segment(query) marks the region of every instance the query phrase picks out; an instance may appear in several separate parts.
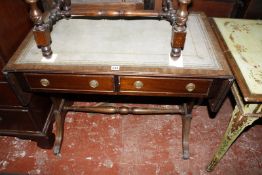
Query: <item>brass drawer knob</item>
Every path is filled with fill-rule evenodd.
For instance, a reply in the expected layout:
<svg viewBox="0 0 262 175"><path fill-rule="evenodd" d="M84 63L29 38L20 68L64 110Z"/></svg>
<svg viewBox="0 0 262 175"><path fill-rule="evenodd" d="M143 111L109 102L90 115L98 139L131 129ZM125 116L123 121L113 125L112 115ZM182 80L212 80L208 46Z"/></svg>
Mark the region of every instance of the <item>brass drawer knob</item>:
<svg viewBox="0 0 262 175"><path fill-rule="evenodd" d="M89 82L89 86L93 88L97 88L99 85L98 81L96 80L92 80Z"/></svg>
<svg viewBox="0 0 262 175"><path fill-rule="evenodd" d="M40 82L42 86L46 87L50 85L50 84L49 80L44 78L45 79L41 79Z"/></svg>
<svg viewBox="0 0 262 175"><path fill-rule="evenodd" d="M143 82L139 81L135 81L134 83L134 87L137 89L141 89L143 86Z"/></svg>
<svg viewBox="0 0 262 175"><path fill-rule="evenodd" d="M188 83L185 88L187 88L185 89L189 92L193 92L194 91L196 86L195 85L194 83Z"/></svg>

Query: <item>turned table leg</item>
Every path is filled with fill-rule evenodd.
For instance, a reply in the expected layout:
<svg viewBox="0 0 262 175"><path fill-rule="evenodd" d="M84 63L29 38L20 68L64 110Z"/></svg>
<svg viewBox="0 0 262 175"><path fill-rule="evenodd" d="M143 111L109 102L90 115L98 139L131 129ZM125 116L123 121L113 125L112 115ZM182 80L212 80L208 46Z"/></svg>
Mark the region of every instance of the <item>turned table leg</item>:
<svg viewBox="0 0 262 175"><path fill-rule="evenodd" d="M53 26L56 22L57 21L64 18L69 19L71 16L71 11L70 13L71 7L71 0L58 0L55 4L54 1L50 2L48 2L51 7L55 6L53 12L52 10L48 18L49 19L44 21L42 12L39 9L37 5L38 0L25 0L29 5L30 3L30 17L34 24L33 32L35 41L37 45L42 51L42 55L47 58L51 58L53 53L51 47L52 40L51 39L51 31Z"/></svg>
<svg viewBox="0 0 262 175"><path fill-rule="evenodd" d="M55 119L56 129L57 129L56 133L56 137L53 150L54 154L57 155L60 153L62 143L63 139L64 125L64 118L59 111L54 111Z"/></svg>
<svg viewBox="0 0 262 175"><path fill-rule="evenodd" d="M241 112L238 107L236 105L232 115L231 120L225 133L221 143L217 151L213 157L207 168L207 171L212 171L219 162L224 155L232 144L242 132L246 127L250 125L260 117L258 117L246 116L245 114L241 113ZM247 109L251 107L248 105L245 106Z"/></svg>
<svg viewBox="0 0 262 175"><path fill-rule="evenodd" d="M55 118L56 130L56 134L55 141L53 149L54 154L57 155L60 153L62 143L63 139L64 129L64 123L66 112L67 111L63 110L65 102L65 100L63 99L55 98L53 97L51 98L54 106L54 110L53 113Z"/></svg>
<svg viewBox="0 0 262 175"><path fill-rule="evenodd" d="M191 104L184 104L184 112L185 112L183 116L182 114L182 143L183 155L183 159L189 159L189 140L190 128L192 117L192 110L194 105L193 101Z"/></svg>
<svg viewBox="0 0 262 175"><path fill-rule="evenodd" d="M34 35L35 41L38 47L41 48L43 56L49 58L52 56L51 43L51 38L49 26L44 23L42 12L38 9L37 5L37 1L39 0L26 0L27 3L30 4L31 9L30 12L30 17L31 19L34 23L33 33Z"/></svg>
<svg viewBox="0 0 262 175"><path fill-rule="evenodd" d="M244 104L243 100L236 83L234 83L231 88L231 90L234 96L237 105L236 105L234 110L232 114L232 116L226 131L217 151L213 157L206 170L209 172L212 171L222 158L229 148L246 127L250 125L255 121L261 117L262 117L262 104L250 103Z"/></svg>
<svg viewBox="0 0 262 175"><path fill-rule="evenodd" d="M188 13L187 6L190 4L191 0L179 0L179 7L177 11L176 12L176 17L174 22L172 25L172 38L171 43L172 49L170 54L171 58L176 59L180 57L181 55L181 50L183 49L186 37L186 24L188 17Z"/></svg>

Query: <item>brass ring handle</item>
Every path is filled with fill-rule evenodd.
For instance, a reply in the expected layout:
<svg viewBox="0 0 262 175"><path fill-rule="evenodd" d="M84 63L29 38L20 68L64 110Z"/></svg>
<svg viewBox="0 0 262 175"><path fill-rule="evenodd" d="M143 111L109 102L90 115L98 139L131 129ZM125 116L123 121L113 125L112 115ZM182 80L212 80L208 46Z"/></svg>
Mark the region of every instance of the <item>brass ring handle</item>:
<svg viewBox="0 0 262 175"><path fill-rule="evenodd" d="M93 88L97 88L99 86L99 82L96 80L92 80L89 82L89 86Z"/></svg>
<svg viewBox="0 0 262 175"><path fill-rule="evenodd" d="M144 85L143 82L139 81L135 81L134 83L134 87L137 89L141 89Z"/></svg>
<svg viewBox="0 0 262 175"><path fill-rule="evenodd" d="M196 87L194 83L188 83L185 88L187 88L185 89L189 92L193 92L194 91Z"/></svg>
<svg viewBox="0 0 262 175"><path fill-rule="evenodd" d="M41 85L44 87L46 87L50 85L50 83L48 79L43 78L43 79L40 80Z"/></svg>

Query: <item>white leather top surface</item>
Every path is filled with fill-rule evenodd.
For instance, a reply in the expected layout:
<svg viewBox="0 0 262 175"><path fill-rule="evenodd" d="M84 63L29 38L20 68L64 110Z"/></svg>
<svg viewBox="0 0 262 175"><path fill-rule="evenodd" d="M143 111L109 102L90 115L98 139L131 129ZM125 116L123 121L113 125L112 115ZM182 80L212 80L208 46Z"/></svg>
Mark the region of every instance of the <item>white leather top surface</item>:
<svg viewBox="0 0 262 175"><path fill-rule="evenodd" d="M116 65L160 67L167 66L174 66L170 61L169 56L171 49L170 43L171 39L171 25L166 20L101 20L73 19L68 20L61 20L55 25L51 34L52 38L52 43L51 47L56 58L50 62L43 61L41 50L36 47L33 37L23 51L20 57L15 64L26 64L31 63L57 65ZM187 68L220 69L220 66L217 60L217 56L201 18L197 13L189 16L185 48L182 52L182 57L183 67Z"/></svg>

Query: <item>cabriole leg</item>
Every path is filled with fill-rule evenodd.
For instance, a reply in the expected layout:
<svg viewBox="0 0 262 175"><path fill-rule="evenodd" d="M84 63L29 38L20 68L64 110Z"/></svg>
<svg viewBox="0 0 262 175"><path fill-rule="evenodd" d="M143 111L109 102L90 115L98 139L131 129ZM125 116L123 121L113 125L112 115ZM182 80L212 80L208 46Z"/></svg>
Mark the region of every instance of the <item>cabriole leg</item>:
<svg viewBox="0 0 262 175"><path fill-rule="evenodd" d="M221 143L217 151L213 157L211 161L207 167L207 171L209 172L213 171L213 170L227 151L232 144L242 132L246 127L250 125L260 117L256 117L246 116L239 111L238 106L235 106L235 108L232 115L231 120L225 133ZM253 106L246 105L245 108L248 109L249 109Z"/></svg>

